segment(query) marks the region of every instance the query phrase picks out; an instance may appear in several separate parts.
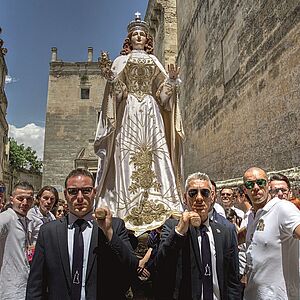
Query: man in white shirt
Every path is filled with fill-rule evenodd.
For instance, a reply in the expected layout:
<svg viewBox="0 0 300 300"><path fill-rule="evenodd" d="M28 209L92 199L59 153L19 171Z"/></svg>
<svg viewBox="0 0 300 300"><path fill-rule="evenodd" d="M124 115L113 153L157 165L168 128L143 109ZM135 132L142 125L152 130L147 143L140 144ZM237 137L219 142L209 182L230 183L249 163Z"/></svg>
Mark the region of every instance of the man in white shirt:
<svg viewBox="0 0 300 300"><path fill-rule="evenodd" d="M29 230L33 244L35 244L38 236L39 231L41 226L46 223L52 221L56 219L54 215L50 212L53 208L58 202L59 198L58 193L55 187L49 186L43 186L37 194L36 199L39 202L31 208L28 213L27 216L31 221L29 225Z"/></svg>
<svg viewBox="0 0 300 300"><path fill-rule="evenodd" d="M275 173L270 176L269 181L269 191L272 197L272 198L277 197L280 199L286 200L290 200L292 196L292 194L290 182L288 178L283 174L279 173Z"/></svg>
<svg viewBox="0 0 300 300"><path fill-rule="evenodd" d="M0 299L24 300L25 296L27 280L30 268L29 263L31 259L31 241L29 235L28 228L29 220L26 216L33 203L34 190L32 185L27 182L19 182L14 187L10 199L12 207L8 209L0 214Z"/></svg>
<svg viewBox="0 0 300 300"><path fill-rule="evenodd" d="M260 168L252 167L245 172L243 177L245 189L252 203L255 214L254 222L248 224L247 241L247 251L248 283L245 289L244 300L251 300L279 299L284 300L299 300L299 244L298 240L300 237L300 212L293 204L288 201L283 201L276 197L272 199L269 193L269 188L268 179L265 171Z"/></svg>
<svg viewBox="0 0 300 300"><path fill-rule="evenodd" d="M234 210L238 216L239 217L243 220L244 218L244 212L240 209L234 206L234 192L232 188L223 187L220 191L220 198L224 209L230 208Z"/></svg>

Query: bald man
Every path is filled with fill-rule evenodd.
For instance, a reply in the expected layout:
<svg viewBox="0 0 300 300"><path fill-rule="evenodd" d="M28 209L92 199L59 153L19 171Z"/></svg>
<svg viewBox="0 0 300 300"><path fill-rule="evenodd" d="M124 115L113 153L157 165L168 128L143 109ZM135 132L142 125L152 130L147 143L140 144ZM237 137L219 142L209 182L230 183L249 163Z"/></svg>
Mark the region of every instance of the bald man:
<svg viewBox="0 0 300 300"><path fill-rule="evenodd" d="M299 247L300 229L300 213L296 206L287 201L283 201L276 197L271 199L269 192L269 185L267 175L263 169L256 167L252 167L245 171L243 178L245 190L251 201L253 206L255 217L253 222L248 227L247 256L248 274L248 284L245 290L244 299L249 300L280 299L299 300Z"/></svg>

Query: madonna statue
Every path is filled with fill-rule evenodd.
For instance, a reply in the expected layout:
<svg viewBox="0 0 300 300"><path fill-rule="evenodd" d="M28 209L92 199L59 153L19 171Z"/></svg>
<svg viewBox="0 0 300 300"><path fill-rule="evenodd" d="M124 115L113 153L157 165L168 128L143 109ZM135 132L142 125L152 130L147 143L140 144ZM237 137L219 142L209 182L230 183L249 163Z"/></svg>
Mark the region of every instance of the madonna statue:
<svg viewBox="0 0 300 300"><path fill-rule="evenodd" d="M168 65L168 74L153 53L153 42L146 22L142 21L137 12L135 20L128 24L128 35L125 40L121 54L112 64L106 64L105 61L109 61L105 53L100 61L100 68L107 81L94 146L95 152L99 157L99 162L97 176L97 188L98 206L107 205L115 215L125 220L126 228L133 231L138 235L146 231L154 229L162 225L166 219L170 217L174 211L181 211L182 155L182 143L184 136L181 117L177 100L178 75L179 69L173 65Z"/></svg>

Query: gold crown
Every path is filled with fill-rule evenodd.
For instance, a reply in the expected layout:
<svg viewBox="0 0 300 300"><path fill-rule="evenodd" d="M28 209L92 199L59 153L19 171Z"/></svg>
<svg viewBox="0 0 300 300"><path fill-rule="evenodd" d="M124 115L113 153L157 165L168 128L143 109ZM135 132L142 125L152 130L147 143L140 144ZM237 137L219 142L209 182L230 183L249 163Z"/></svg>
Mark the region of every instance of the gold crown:
<svg viewBox="0 0 300 300"><path fill-rule="evenodd" d="M133 31L136 30L142 30L146 32L147 34L149 31L149 26L145 21L141 20L141 14L138 12L136 12L135 15L135 20L132 20L128 25L127 29L128 33Z"/></svg>

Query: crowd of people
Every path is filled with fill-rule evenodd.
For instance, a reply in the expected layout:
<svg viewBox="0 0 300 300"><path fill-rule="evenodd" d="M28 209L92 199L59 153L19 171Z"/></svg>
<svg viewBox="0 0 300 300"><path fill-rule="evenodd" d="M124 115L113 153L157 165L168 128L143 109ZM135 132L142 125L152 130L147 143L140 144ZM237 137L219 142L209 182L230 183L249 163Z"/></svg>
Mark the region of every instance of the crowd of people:
<svg viewBox="0 0 300 300"><path fill-rule="evenodd" d="M0 292L0 300L61 300L117 300L121 299L192 300L299 300L299 252L300 222L299 199L293 197L289 180L283 174L274 174L269 178L263 169L256 167L248 168L243 175L243 184L236 187L226 186L219 187L206 173L197 172L189 175L182 188L182 145L184 136L178 103L179 67L170 64L167 72L153 53L153 42L147 22L141 21L139 13L128 26L128 35L125 40L121 54L112 64L105 54L99 62L102 74L107 80L95 141L95 153L100 157L96 180L90 172L84 169L73 169L65 179L64 200L59 199L56 189L51 186L44 186L34 197L34 188L29 182L19 182L14 186L9 201L4 204L5 185L0 182ZM139 241L135 235L147 232L148 237L144 243L144 253L139 252Z"/></svg>
<svg viewBox="0 0 300 300"><path fill-rule="evenodd" d="M187 176L183 198L184 210L180 216L170 217L162 226L148 232L147 252L143 258L134 252L136 245L129 237L124 221L119 218L113 217L109 207L95 208L94 203L96 193L94 176L85 169L73 169L66 178L64 194L68 209L53 186L45 186L34 196L33 186L27 182L19 182L15 186L8 202L4 204L5 185L0 181L1 211L0 220L0 299L137 299L243 299L247 300L262 299L299 299L299 254L300 222L299 199L292 196L290 183L287 177L281 174L275 174L268 178L265 171L256 167L247 169L243 176L244 183L237 187L223 187L218 190L216 184L206 174L198 172Z"/></svg>

